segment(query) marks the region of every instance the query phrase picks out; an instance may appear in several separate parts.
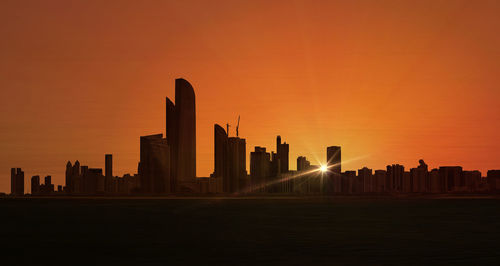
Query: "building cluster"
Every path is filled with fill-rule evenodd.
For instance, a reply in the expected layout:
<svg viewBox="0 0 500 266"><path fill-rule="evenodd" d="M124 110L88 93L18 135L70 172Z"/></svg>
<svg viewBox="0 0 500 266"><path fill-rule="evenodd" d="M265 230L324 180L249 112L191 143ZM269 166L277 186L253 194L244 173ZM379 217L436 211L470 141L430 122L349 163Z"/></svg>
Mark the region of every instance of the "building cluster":
<svg viewBox="0 0 500 266"><path fill-rule="evenodd" d="M112 168L113 162L111 154L105 154L105 169L104 174L102 168L90 168L87 166L81 166L78 160L72 165L69 161L66 165L65 182L66 184L63 189L65 194L74 195L91 195L114 194L127 195L137 192L139 185L139 180L138 175L133 175L127 174L122 177L114 176Z"/></svg>
<svg viewBox="0 0 500 266"><path fill-rule="evenodd" d="M192 193L206 194L210 193L224 194L281 193L330 195L376 193L457 193L500 192L500 170L489 170L485 179L479 171L464 171L460 166L444 167L430 170L423 160L419 161L419 166L405 171L404 166L397 164L387 166L386 170L373 170L365 167L356 171L341 171L341 146L331 146L326 149L326 166L313 165L303 156L297 157L297 170L291 170L289 166L289 144L282 142L281 136L276 137L276 150L270 152L264 147L256 146L250 154L250 173L247 173L246 140L238 135L239 119L235 137L229 137L229 124L226 129L217 124L214 125L214 172L208 177L196 177L196 114L194 89L189 82L183 79L175 79L175 103L166 97L166 129L165 138L162 133L140 137L140 157L138 165L138 173L133 175L127 174L121 177L113 176L113 160L111 154L105 154L105 169L80 166L79 160L66 165L65 186L58 185L56 191L50 176L45 177L44 184L40 184L40 176L32 176L31 181L31 194L36 195L62 194L67 195L162 195ZM11 194L16 195L24 195L24 172L19 168L11 168Z"/></svg>

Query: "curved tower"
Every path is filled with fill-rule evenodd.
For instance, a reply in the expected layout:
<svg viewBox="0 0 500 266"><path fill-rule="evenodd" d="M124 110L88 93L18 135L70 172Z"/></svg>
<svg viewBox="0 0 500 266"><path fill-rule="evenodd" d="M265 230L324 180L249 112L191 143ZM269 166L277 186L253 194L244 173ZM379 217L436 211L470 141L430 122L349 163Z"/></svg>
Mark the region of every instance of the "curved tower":
<svg viewBox="0 0 500 266"><path fill-rule="evenodd" d="M196 182L196 124L195 101L195 95L194 90L190 83L183 79L176 79L175 84L175 99L177 119L178 136L178 143L177 154L178 158L177 171L177 180L179 184L184 183Z"/></svg>
<svg viewBox="0 0 500 266"><path fill-rule="evenodd" d="M168 144L171 148L171 171L176 190L189 190L192 185L196 183L196 120L195 97L194 89L189 82L183 79L175 79L175 105L170 99L166 98L166 136Z"/></svg>

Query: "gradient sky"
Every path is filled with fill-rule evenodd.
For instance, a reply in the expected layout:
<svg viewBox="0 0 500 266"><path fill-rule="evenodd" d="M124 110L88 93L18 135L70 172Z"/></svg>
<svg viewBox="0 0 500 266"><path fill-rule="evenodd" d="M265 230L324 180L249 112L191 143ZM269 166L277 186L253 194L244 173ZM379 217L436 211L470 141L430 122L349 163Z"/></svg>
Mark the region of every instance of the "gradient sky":
<svg viewBox="0 0 500 266"><path fill-rule="evenodd" d="M314 164L325 162L327 145L342 145L343 169L357 169L365 165L375 169L384 169L388 163L401 163L414 168L422 157L432 167L443 165L462 165L466 169L500 169L500 1L400 1L129 1L67 1L37 1L1 0L0 5L0 140L0 191L10 192L10 167L23 167L27 185L32 175L53 175L53 183L64 184L65 163L70 160L94 167L104 167L104 153L114 154L114 174L136 173L139 156L139 136L165 132L165 96L174 97L174 78L184 77L195 87L197 106L197 175L208 176L213 170L213 123L234 123L241 114L240 136L247 138L247 153L258 145L275 151L275 138L279 133L290 145L290 166L295 169L297 155L305 155Z"/></svg>

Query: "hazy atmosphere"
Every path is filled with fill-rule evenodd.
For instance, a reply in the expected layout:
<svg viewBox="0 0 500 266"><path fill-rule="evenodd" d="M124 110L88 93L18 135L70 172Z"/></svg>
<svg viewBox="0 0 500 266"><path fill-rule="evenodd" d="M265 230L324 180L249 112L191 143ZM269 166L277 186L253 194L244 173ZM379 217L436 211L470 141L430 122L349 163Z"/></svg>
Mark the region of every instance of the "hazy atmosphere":
<svg viewBox="0 0 500 266"><path fill-rule="evenodd" d="M296 156L305 155L314 165L326 160L326 145L342 146L342 170L367 166L383 170L388 163L399 163L413 167L423 158L431 168L440 165L461 165L468 170L500 169L500 105L498 101L500 93L500 1L180 1L4 1L0 3L0 82L0 192L10 191L10 167L22 167L26 174L26 185L31 175L52 175L54 183L63 184L66 161L78 160L84 165L104 167L104 153L113 153L114 174L136 173L139 159L139 136L165 132L165 97L174 97L174 79L185 78L192 84L196 94L197 176L208 176L213 170L213 123L231 124L230 135L234 137L237 118L241 116L239 135L247 140L247 155L256 145L275 150L275 137L279 134L290 146L290 168L295 169Z"/></svg>

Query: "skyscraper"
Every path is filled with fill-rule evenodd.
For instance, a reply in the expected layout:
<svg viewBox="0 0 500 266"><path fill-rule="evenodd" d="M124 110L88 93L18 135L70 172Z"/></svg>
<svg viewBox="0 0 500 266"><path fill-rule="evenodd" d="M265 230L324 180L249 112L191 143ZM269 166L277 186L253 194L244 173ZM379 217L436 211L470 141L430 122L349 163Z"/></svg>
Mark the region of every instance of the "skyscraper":
<svg viewBox="0 0 500 266"><path fill-rule="evenodd" d="M170 157L170 149L165 138L164 139L162 134L144 136L140 137L140 158L139 169L141 180L141 190L145 193L167 193L171 192Z"/></svg>
<svg viewBox="0 0 500 266"><path fill-rule="evenodd" d="M289 144L285 143L287 142L281 143L281 136L278 135L276 141L276 147L277 159L279 160L280 168L279 166L280 172L281 173L285 173L289 171Z"/></svg>
<svg viewBox="0 0 500 266"><path fill-rule="evenodd" d="M340 192L341 186L341 146L331 146L327 148L327 166L328 170L324 188L326 189L325 193L330 194L336 192Z"/></svg>
<svg viewBox="0 0 500 266"><path fill-rule="evenodd" d="M246 176L247 175L246 168L246 140L238 137L230 137L228 140L228 172L230 180L230 184L229 189L230 192L236 192L243 189L247 184L245 184Z"/></svg>
<svg viewBox="0 0 500 266"><path fill-rule="evenodd" d="M113 192L114 190L113 178L112 163L112 154L105 154L105 187L104 191L107 192Z"/></svg>
<svg viewBox="0 0 500 266"><path fill-rule="evenodd" d="M266 152L266 148L262 147L256 146L254 151L250 155L250 169L251 181L253 189L257 192L266 192L266 183L268 180L270 173L270 163L271 165L270 157L270 153Z"/></svg>
<svg viewBox="0 0 500 266"><path fill-rule="evenodd" d="M112 177L113 175L112 164L113 166L112 159L112 154L105 154L105 176L108 177Z"/></svg>
<svg viewBox="0 0 500 266"><path fill-rule="evenodd" d="M66 192L68 193L72 193L73 191L73 167L70 161L68 161L66 166L65 179L65 184Z"/></svg>
<svg viewBox="0 0 500 266"><path fill-rule="evenodd" d="M456 166L442 166L444 167L439 167L439 171L441 183L441 189L445 188L443 192L450 192L458 190L461 185L462 181L463 174L462 171L463 171L462 167Z"/></svg>
<svg viewBox="0 0 500 266"><path fill-rule="evenodd" d="M214 171L212 175L213 178L216 178L217 187L215 192L226 192L229 186L228 175L227 159L228 145L228 138L225 130L219 125L215 123L214 128Z"/></svg>
<svg viewBox="0 0 500 266"><path fill-rule="evenodd" d="M183 191L194 191L196 184L196 121L195 98L194 90L189 82L183 79L176 79L175 84L175 105L170 99L166 98L166 135L169 146L171 146L171 154L172 176L176 181L176 190Z"/></svg>
<svg viewBox="0 0 500 266"><path fill-rule="evenodd" d="M12 168L11 171L11 194L16 195L24 195L24 172L20 169L22 168Z"/></svg>
<svg viewBox="0 0 500 266"><path fill-rule="evenodd" d="M404 165L394 164L392 165L388 165L387 168L387 181L386 183L388 187L388 191L395 192L402 192L402 188L404 173Z"/></svg>
<svg viewBox="0 0 500 266"><path fill-rule="evenodd" d="M32 176L31 181L31 194L34 195L38 195L40 191L40 176L36 175L37 176Z"/></svg>
<svg viewBox="0 0 500 266"><path fill-rule="evenodd" d="M247 174L246 169L246 140L238 137L228 137L225 130L219 125L215 123L214 128L214 170L212 177L217 179L217 185L218 187L216 192L236 192L242 190L246 185L246 178Z"/></svg>

